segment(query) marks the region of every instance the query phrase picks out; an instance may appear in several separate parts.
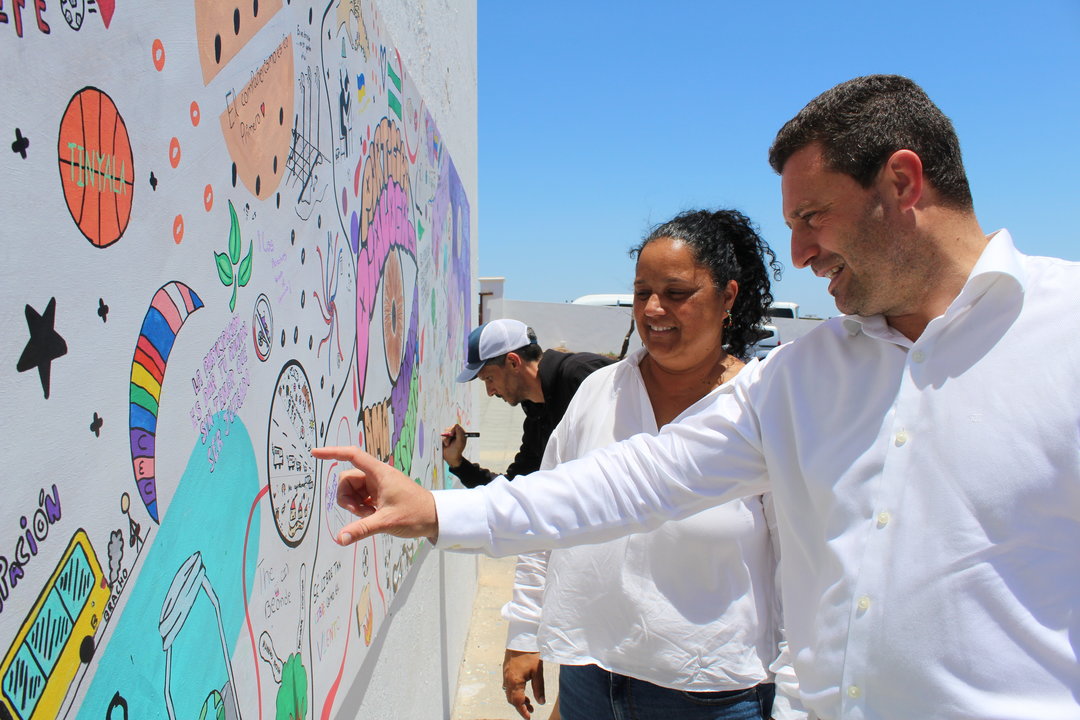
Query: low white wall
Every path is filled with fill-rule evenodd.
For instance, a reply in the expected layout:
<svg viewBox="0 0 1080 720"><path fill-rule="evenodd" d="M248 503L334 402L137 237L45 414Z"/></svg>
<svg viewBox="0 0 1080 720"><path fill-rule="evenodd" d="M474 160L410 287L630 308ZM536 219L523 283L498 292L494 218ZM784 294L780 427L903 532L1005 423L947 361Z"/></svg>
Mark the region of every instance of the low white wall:
<svg viewBox="0 0 1080 720"><path fill-rule="evenodd" d="M552 303L519 301L504 299L491 299L484 304L484 321L506 317L520 320L534 329L540 345L545 348L556 348L563 347L572 351L583 351L616 355L620 353L631 323L632 315L631 308L581 305L569 303ZM630 338L628 353L641 346L636 327Z"/></svg>
<svg viewBox="0 0 1080 720"><path fill-rule="evenodd" d="M573 351L584 351L616 355L620 353L632 316L632 308L580 305L569 303L552 303L509 300L499 296L484 298L482 322L500 318L515 318L535 329L540 345L545 348L564 347ZM773 318L769 321L777 327L783 343L791 342L814 329L822 321L817 319ZM636 327L629 341L627 354L642 346Z"/></svg>
<svg viewBox="0 0 1080 720"><path fill-rule="evenodd" d="M781 343L785 344L795 340L811 331L823 321L819 319L811 319L771 318L770 322L776 327L780 335Z"/></svg>

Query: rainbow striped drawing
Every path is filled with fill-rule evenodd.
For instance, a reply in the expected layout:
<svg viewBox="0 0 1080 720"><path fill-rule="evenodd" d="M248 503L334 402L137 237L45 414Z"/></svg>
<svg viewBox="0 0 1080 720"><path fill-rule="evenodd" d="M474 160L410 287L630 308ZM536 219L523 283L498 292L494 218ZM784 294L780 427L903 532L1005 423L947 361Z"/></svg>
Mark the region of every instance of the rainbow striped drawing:
<svg viewBox="0 0 1080 720"><path fill-rule="evenodd" d="M134 353L131 372L129 417L132 464L139 493L152 519L160 524L157 505L155 466L155 441L159 401L167 363L177 334L189 315L205 305L191 288L179 281L172 281L157 290L144 319Z"/></svg>

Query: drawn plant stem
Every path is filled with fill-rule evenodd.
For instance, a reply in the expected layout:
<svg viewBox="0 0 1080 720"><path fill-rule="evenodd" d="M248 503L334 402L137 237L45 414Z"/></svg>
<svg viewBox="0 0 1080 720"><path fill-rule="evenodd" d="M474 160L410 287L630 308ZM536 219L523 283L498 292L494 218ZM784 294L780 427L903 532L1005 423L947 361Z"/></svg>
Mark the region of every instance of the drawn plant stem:
<svg viewBox="0 0 1080 720"><path fill-rule="evenodd" d="M238 288L246 286L250 279L252 271L253 251L253 242L249 242L249 250L241 261L242 242L238 216L230 199L228 203L231 220L228 247L228 253L215 253L216 265L220 281L227 287L232 285L232 292L229 305L231 311L235 310Z"/></svg>

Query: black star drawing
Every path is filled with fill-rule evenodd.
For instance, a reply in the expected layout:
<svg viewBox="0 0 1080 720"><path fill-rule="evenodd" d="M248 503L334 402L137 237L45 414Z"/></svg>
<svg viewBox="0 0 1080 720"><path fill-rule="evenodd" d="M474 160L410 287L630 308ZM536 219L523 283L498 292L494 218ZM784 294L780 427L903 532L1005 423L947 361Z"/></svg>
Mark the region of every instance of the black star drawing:
<svg viewBox="0 0 1080 720"><path fill-rule="evenodd" d="M20 128L15 128L15 135L16 139L11 146L13 152L20 154L23 159L27 159L27 149L30 144L28 138L22 136Z"/></svg>
<svg viewBox="0 0 1080 720"><path fill-rule="evenodd" d="M37 311L27 303L25 307L25 315L30 335L29 339L17 364L17 370L22 373L37 366L45 398L49 398L51 365L52 361L66 354L67 346L63 338L54 330L56 300L54 296L49 302L44 313L39 315Z"/></svg>
<svg viewBox="0 0 1080 720"><path fill-rule="evenodd" d="M100 437L100 431L103 424L103 419L99 416L97 412L94 412L94 417L92 422L89 427L91 431L96 435L94 436Z"/></svg>
<svg viewBox="0 0 1080 720"><path fill-rule="evenodd" d="M99 298L99 305L97 313L101 318L103 322L107 322L107 316L109 312L109 306L104 303L103 298Z"/></svg>

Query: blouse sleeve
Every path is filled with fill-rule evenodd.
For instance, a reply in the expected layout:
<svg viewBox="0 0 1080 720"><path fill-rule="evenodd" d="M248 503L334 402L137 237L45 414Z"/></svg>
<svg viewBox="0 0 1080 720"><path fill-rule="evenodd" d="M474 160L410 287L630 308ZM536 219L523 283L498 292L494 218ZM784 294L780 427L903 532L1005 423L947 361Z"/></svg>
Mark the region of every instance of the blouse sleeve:
<svg viewBox="0 0 1080 720"><path fill-rule="evenodd" d="M774 659L768 668L774 675L776 690L772 715L775 720L804 720L809 716L800 699L798 681L792 665L790 653L786 639L781 596L781 582L779 568L781 550L777 530L777 521L771 493L767 493L762 496L765 517L769 528L771 543L775 559L774 569L775 583L775 593L774 610L776 614L776 622L778 642Z"/></svg>
<svg viewBox="0 0 1080 720"><path fill-rule="evenodd" d="M538 651L537 635L542 613L542 603L546 580L547 567L550 551L545 550L518 556L512 599L502 607L502 617L508 621L507 649L528 652ZM574 434L570 429L575 422L574 403L572 402L563 418L553 432L546 447L541 468L546 469L557 466L567 452L572 452L572 439Z"/></svg>
<svg viewBox="0 0 1080 720"><path fill-rule="evenodd" d="M540 623L549 551L542 551L534 553L519 555L516 568L512 599L502 607L502 617L509 622L506 649L530 652L538 652L537 635Z"/></svg>

